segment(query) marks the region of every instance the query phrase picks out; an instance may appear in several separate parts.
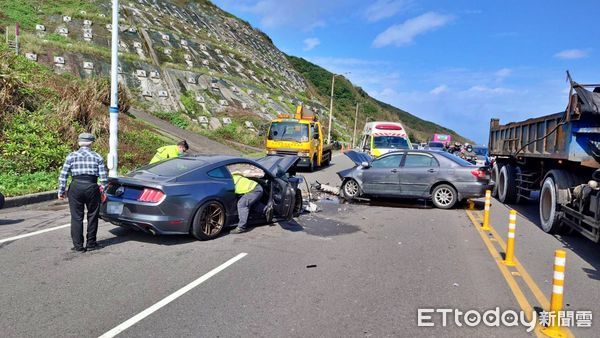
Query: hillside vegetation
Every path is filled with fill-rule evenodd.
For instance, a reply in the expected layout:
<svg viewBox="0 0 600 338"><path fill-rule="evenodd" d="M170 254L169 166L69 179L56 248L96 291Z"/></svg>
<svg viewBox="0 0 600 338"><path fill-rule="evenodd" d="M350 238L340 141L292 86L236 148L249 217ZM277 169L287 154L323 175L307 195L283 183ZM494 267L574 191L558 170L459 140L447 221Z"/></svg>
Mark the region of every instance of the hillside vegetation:
<svg viewBox="0 0 600 338"><path fill-rule="evenodd" d="M82 80L69 75L57 75L48 68L29 61L0 45L0 191L9 196L55 189L57 185L57 175L66 155L77 147L76 142L77 135L82 132L91 132L98 138L93 148L105 156L108 148L108 126L109 83L107 79L98 79ZM121 104L120 125L120 169L127 170L148 162L156 149L169 141L159 136L145 125L126 115L130 103L126 91L121 90L119 95Z"/></svg>
<svg viewBox="0 0 600 338"><path fill-rule="evenodd" d="M364 90L355 86L344 77L337 76L334 91L334 114L340 123L349 126L354 126L354 120L356 103L360 102L358 130L362 128L367 117L370 121L379 120L396 121L400 120L408 130L410 138L414 141L425 141L432 137L432 133L439 133L450 134L459 141L464 142L464 138L452 130L422 119L403 110L377 100L369 96ZM301 73L308 82L314 93L323 102L328 102L331 91L331 82L333 74L325 69L302 58L291 56L287 57L297 71ZM348 139L348 131L337 128L332 132L336 138Z"/></svg>

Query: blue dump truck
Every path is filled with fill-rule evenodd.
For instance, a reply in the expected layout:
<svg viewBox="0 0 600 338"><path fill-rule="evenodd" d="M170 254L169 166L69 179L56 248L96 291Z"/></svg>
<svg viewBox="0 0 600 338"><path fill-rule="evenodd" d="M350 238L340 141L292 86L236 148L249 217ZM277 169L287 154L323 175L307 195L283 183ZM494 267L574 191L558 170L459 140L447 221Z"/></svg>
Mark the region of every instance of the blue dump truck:
<svg viewBox="0 0 600 338"><path fill-rule="evenodd" d="M600 238L600 84L579 84L573 81L567 71L567 76L571 86L568 103L565 111L550 115L502 125L498 119L492 119L490 124L489 153L496 158L492 170L492 179L495 183L494 194L502 203L517 204L525 200L538 200L540 225L546 233L557 233L570 228L598 243Z"/></svg>

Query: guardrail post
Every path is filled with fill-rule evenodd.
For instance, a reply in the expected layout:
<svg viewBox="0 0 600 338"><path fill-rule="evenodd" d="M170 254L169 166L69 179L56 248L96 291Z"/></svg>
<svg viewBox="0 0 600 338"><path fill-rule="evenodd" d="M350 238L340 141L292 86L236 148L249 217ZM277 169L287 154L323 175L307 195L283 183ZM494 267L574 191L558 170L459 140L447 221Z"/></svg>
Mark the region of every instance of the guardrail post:
<svg viewBox="0 0 600 338"><path fill-rule="evenodd" d="M491 200L491 191L486 189L485 200L484 215L482 227L481 229L485 231L489 231L490 230L489 223L490 214Z"/></svg>
<svg viewBox="0 0 600 338"><path fill-rule="evenodd" d="M553 285L550 305L549 314L549 323L548 327L542 329L542 333L551 337L566 337L566 334L560 326L558 312L562 311L563 299L563 292L565 272L566 254L565 250L556 250L555 252L553 278Z"/></svg>
<svg viewBox="0 0 600 338"><path fill-rule="evenodd" d="M516 216L517 212L514 210L510 210L509 219L509 225L507 243L504 264L508 266L515 266L514 257L515 234L516 226Z"/></svg>

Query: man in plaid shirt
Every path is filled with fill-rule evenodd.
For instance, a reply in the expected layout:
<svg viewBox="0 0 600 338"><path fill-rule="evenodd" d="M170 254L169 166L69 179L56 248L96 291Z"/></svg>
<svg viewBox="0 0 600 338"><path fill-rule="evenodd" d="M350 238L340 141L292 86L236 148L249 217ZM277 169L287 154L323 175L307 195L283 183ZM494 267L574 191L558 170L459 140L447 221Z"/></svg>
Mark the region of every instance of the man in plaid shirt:
<svg viewBox="0 0 600 338"><path fill-rule="evenodd" d="M107 170L102 157L97 153L90 149L91 144L95 141L95 137L91 134L87 133L81 133L78 138L79 150L71 153L67 157L59 177L59 182L58 199L64 200L68 176L72 175L72 180L67 193L71 216L71 235L74 246L71 250L78 252L82 252L95 250L100 248L96 241L101 195L100 188L98 185L98 179L102 187L107 184ZM84 247L83 228L83 221L85 208L87 208L87 218L88 222L87 231L87 246Z"/></svg>

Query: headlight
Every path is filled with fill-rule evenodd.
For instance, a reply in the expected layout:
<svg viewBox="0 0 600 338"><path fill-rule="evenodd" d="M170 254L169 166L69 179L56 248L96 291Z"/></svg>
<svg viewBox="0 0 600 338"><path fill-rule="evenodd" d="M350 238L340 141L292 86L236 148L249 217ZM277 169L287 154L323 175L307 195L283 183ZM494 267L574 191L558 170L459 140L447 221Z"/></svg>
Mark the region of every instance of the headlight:
<svg viewBox="0 0 600 338"><path fill-rule="evenodd" d="M298 152L297 156L302 157L309 157L309 152L299 151L301 152Z"/></svg>
<svg viewBox="0 0 600 338"><path fill-rule="evenodd" d="M276 155L277 153L277 151L275 150L268 150L267 153L267 155Z"/></svg>

